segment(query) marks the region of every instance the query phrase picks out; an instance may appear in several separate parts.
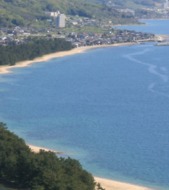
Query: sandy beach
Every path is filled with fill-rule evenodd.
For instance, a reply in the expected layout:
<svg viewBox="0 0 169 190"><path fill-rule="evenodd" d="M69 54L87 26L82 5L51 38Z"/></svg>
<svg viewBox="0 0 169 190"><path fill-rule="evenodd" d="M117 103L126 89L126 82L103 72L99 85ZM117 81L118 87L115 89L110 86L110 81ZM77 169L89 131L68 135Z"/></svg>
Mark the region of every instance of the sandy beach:
<svg viewBox="0 0 169 190"><path fill-rule="evenodd" d="M11 72L13 68L20 68L29 66L35 63L44 62L54 58L67 56L75 54L81 53L87 50L89 48L85 47L81 47L83 48L77 48L67 51L58 52L44 55L40 57L38 57L32 60L28 60L19 62L12 66L0 66L0 74L6 74Z"/></svg>
<svg viewBox="0 0 169 190"><path fill-rule="evenodd" d="M40 147L32 145L28 144L30 145L28 145L31 150L36 153L40 152L40 150L49 151L53 152L57 154L61 154L62 153L56 150L46 148L42 147Z"/></svg>
<svg viewBox="0 0 169 190"><path fill-rule="evenodd" d="M32 64L47 61L54 58L67 56L80 53L83 53L88 50L96 48L112 47L123 46L128 46L136 44L134 43L119 43L117 44L107 45L89 46L76 48L69 51L58 52L45 55L41 57L39 57L33 60L30 60L16 63L14 66L0 66L0 74L6 74L12 72L13 67L14 68L18 68L30 66ZM105 190L151 190L148 188L144 187L127 183L120 182L102 178L98 177L95 177L95 180L98 184L99 182L104 189L105 187ZM36 152L37 153L42 149L46 151L51 151L56 153L57 154L61 154L63 153L56 150L48 149L49 148L40 147L32 145L28 145L32 151Z"/></svg>
<svg viewBox="0 0 169 190"><path fill-rule="evenodd" d="M106 189L104 190L154 190L152 189L149 188L136 185L123 182L116 181L108 179L101 178L99 177L95 177L95 181L101 184L102 187Z"/></svg>
<svg viewBox="0 0 169 190"><path fill-rule="evenodd" d="M112 180L98 177L94 177L95 180L98 184L99 182L104 189L105 187L105 190L154 190L149 188L136 185L123 182L117 181ZM30 145L28 145L33 152L38 153L42 148L42 150L55 152L57 154L62 153L55 150L50 149L42 147L40 147L32 145L28 144Z"/></svg>
<svg viewBox="0 0 169 190"><path fill-rule="evenodd" d="M71 50L58 52L44 55L40 57L38 57L32 60L28 60L19 62L12 66L4 65L6 66L0 66L0 74L6 74L12 72L12 69L15 68L20 68L29 66L36 63L48 61L51 59L56 58L72 55L80 53L83 53L88 50L98 48L110 47L127 46L133 45L136 43L116 43L118 44L104 45L87 46L75 48Z"/></svg>

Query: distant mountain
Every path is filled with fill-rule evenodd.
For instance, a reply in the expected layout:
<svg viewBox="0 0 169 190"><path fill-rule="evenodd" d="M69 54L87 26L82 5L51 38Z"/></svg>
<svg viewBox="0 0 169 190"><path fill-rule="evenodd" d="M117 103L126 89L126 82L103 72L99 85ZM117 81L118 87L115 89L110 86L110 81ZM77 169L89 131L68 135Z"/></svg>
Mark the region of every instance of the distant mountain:
<svg viewBox="0 0 169 190"><path fill-rule="evenodd" d="M92 1L86 0L41 0L1 0L0 3L0 26L22 25L32 25L32 22L35 26L38 22L36 21L39 21L43 23L48 19L46 14L45 16L45 11L54 11L59 10L59 11L68 15L76 15L94 18L104 19L105 18L109 19L114 20L114 22L126 23L126 18L118 12L116 10L112 11L106 7L102 0L90 0ZM127 18L128 22L132 23L133 21L134 23L134 18Z"/></svg>

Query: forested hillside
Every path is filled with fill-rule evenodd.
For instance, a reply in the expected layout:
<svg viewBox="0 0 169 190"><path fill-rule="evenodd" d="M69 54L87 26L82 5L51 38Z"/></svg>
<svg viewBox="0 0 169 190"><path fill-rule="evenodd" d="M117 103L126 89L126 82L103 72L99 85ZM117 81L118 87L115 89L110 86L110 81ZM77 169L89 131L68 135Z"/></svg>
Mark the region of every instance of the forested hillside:
<svg viewBox="0 0 169 190"><path fill-rule="evenodd" d="M45 24L45 23L48 19L47 15L44 13L47 11L54 11L58 10L63 13L67 15L75 15L84 16L92 18L102 19L104 18L111 19L115 21L118 17L118 22L126 22L126 20L120 13L115 10L111 11L113 10L106 8L105 4L103 3L99 0L91 0L93 1L85 0L70 0L72 1L66 0L21 0L1 0L0 3L0 26L4 26L7 27L16 25L23 26L37 25L41 23ZM129 20L132 18L127 18L130 23L134 21Z"/></svg>
<svg viewBox="0 0 169 190"><path fill-rule="evenodd" d="M36 25L40 24L40 23L44 25L45 21L49 18L45 14L46 11L54 11L58 10L67 15L75 15L84 16L92 18L96 18L100 19L105 18L111 19L115 22L117 18L119 23L125 23L123 22L133 23L133 18L127 18L127 21L124 17L124 15L122 15L114 9L108 9L105 5L109 2L116 6L123 8L128 8L137 9L141 8L150 7L161 6L164 1L162 0L110 0L70 0L23 0L0 0L0 26L7 26L7 27L15 25L24 26Z"/></svg>
<svg viewBox="0 0 169 190"><path fill-rule="evenodd" d="M9 186L13 186L17 189L28 190L28 189L35 190L88 190L94 190L95 186L94 180L91 174L84 170L78 161L70 158L65 159L63 158L59 158L52 152L46 152L41 150L40 153L33 153L25 143L23 139L8 131L3 123L0 123L0 182ZM100 190L103 188L99 188Z"/></svg>
<svg viewBox="0 0 169 190"><path fill-rule="evenodd" d="M97 5L88 4L83 0L77 1L79 0L68 1L70 0L18 0L1 0L0 3L0 24L7 25L12 25L10 24L19 25L28 25L35 21L39 21L38 20L42 21L46 19L47 19L45 13L47 11L54 11L58 10L62 12L63 13L68 14L81 12L83 14L89 15L89 17L92 11L92 15L93 14L97 13L98 8Z"/></svg>
<svg viewBox="0 0 169 190"><path fill-rule="evenodd" d="M135 9L140 8L144 8L148 7L151 8L157 6L162 6L160 5L164 3L164 0L90 0L92 1L105 4L106 3L111 2L115 4L116 5L118 5L125 8L131 8Z"/></svg>

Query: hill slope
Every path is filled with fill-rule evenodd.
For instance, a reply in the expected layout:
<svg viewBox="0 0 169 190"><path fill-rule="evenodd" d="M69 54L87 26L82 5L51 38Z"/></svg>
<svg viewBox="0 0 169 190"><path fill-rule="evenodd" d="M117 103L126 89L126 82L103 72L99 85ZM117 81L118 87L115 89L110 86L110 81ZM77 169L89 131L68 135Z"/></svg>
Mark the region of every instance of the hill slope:
<svg viewBox="0 0 169 190"><path fill-rule="evenodd" d="M63 190L73 190L77 189L86 190L94 190L95 186L94 179L91 174L84 170L78 161L68 158L66 159L57 157L54 152L46 152L42 150L38 153L33 153L25 143L23 139L20 138L6 129L4 124L0 122L0 169L1 167L0 174L0 179L1 183L16 187L17 189L32 190L56 190L54 189Z"/></svg>
<svg viewBox="0 0 169 190"><path fill-rule="evenodd" d="M50 0L0 0L0 26L7 26L7 27L15 25L26 26L32 26L42 24L40 25L45 25L45 22L49 19L45 13L47 11L54 11L59 10L59 11L68 15L76 15L100 19L111 19L114 24L132 23L136 21L132 15L126 17L125 15L116 10L116 7L125 8L137 9L144 8L152 8L158 6L162 6L165 0L106 0ZM108 2L115 6L113 9L106 6Z"/></svg>
<svg viewBox="0 0 169 190"><path fill-rule="evenodd" d="M110 2L114 4L115 5L122 6L120 7L127 8L137 9L140 8L149 8L161 6L163 3L164 5L164 0L124 0L126 1L122 0L90 0L93 2L97 2L103 4L105 4L109 2L110 4Z"/></svg>
<svg viewBox="0 0 169 190"><path fill-rule="evenodd" d="M87 0L70 0L72 1L66 0L24 0L26 1L20 0L1 0L0 3L0 26L25 25L23 26L28 25L26 26L32 25L32 23L36 24L39 22L43 22L47 20L48 19L46 15L45 14L46 11L54 11L59 10L59 11L68 15L76 15L89 17L93 18L104 19L104 18L111 19L115 21L117 17L119 19L118 23L119 22L123 23L127 21L125 17L115 10L113 11L109 9L104 5L100 3L97 2L100 0L85 1ZM127 18L130 23L135 19L132 18Z"/></svg>

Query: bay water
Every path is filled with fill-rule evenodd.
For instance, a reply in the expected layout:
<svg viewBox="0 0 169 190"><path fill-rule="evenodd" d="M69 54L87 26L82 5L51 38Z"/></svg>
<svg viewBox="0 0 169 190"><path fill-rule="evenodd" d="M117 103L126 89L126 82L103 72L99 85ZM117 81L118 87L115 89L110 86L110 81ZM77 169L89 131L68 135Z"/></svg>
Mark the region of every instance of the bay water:
<svg viewBox="0 0 169 190"><path fill-rule="evenodd" d="M0 120L6 123L9 129L25 139L28 144L42 146L64 152L64 156L69 156L79 160L86 169L97 176L153 187L160 190L169 189L169 77L169 46L156 46L152 43L122 47L112 47L93 49L83 53L50 60L50 61L34 64L26 68L21 68L13 69L12 73L4 75L0 75ZM156 23L161 31L164 21L148 21L148 23ZM169 21L165 20L167 25L169 30ZM136 30L139 30L139 26L134 26ZM147 29L152 26L146 25ZM164 28L164 32L166 35L166 29Z"/></svg>

